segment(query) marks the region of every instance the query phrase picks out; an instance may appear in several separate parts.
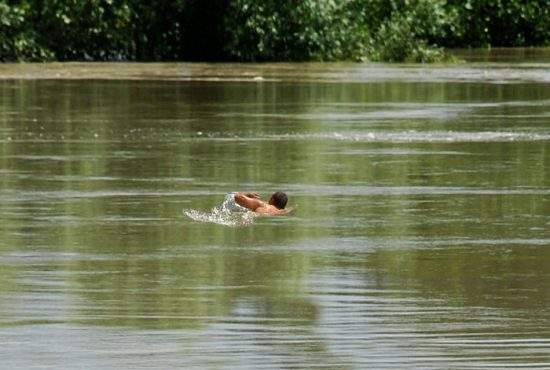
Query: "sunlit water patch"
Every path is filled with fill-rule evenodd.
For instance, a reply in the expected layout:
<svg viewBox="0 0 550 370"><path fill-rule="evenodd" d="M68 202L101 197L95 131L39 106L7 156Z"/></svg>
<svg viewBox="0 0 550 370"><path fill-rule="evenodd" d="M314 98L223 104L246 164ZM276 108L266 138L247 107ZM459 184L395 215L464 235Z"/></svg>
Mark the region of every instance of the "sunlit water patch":
<svg viewBox="0 0 550 370"><path fill-rule="evenodd" d="M288 140L329 140L359 142L377 142L400 143L431 143L454 142L503 142L526 141L543 141L550 140L550 133L498 132L467 132L445 131L415 131L411 130L399 132L390 131L366 132L336 132L304 134L298 133L278 135L273 135L271 139Z"/></svg>

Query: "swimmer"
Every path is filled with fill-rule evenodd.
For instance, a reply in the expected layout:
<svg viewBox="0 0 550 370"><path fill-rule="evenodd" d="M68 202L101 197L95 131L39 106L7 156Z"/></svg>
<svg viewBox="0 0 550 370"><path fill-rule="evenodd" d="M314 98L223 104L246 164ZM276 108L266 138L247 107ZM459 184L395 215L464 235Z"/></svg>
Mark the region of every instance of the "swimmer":
<svg viewBox="0 0 550 370"><path fill-rule="evenodd" d="M235 202L240 206L259 214L266 215L282 215L290 212L285 207L287 203L287 197L285 193L281 192L277 192L272 194L268 202L261 200L259 194L255 192L248 193L238 192L234 194Z"/></svg>

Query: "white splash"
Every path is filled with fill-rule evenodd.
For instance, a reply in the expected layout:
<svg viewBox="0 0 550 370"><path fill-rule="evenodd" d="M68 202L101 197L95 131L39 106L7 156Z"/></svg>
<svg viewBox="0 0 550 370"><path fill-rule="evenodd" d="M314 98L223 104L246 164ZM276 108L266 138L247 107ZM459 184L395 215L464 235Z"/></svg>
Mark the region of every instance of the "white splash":
<svg viewBox="0 0 550 370"><path fill-rule="evenodd" d="M210 212L205 212L192 209L184 209L184 214L195 221L202 222L214 223L226 226L235 227L242 227L251 225L254 221L256 214L250 211L235 211L234 201L233 203L230 198L226 197L222 204L213 208Z"/></svg>

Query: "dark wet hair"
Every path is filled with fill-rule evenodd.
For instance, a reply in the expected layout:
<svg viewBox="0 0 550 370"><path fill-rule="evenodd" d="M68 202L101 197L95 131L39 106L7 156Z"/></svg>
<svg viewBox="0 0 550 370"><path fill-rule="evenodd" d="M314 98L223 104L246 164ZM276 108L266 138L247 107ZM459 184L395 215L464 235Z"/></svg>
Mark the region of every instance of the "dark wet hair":
<svg viewBox="0 0 550 370"><path fill-rule="evenodd" d="M279 209L284 209L286 205L288 200L287 195L283 192L278 191L280 192L275 192L271 197L272 204Z"/></svg>

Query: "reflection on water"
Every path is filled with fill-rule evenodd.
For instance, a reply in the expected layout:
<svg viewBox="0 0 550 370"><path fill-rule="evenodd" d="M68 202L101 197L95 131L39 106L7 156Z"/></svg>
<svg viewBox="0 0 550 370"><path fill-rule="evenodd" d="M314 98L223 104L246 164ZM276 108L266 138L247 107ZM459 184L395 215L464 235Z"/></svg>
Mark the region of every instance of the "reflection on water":
<svg viewBox="0 0 550 370"><path fill-rule="evenodd" d="M11 78L0 81L0 319L1 363L7 368L359 368L550 368L550 236L549 129L550 101L547 66L482 65L437 68L342 65L161 65L157 79L145 75L158 65L76 65L49 65L45 74L36 66L2 66L0 73ZM287 191L293 212L289 216L252 218L249 214L230 215L219 205L229 191L256 190L265 196L276 190ZM54 70L71 72L88 70L94 79L43 79ZM260 71L265 78L251 81L234 77L254 78ZM110 73L102 80L93 73ZM304 73L296 82L290 77Z"/></svg>

